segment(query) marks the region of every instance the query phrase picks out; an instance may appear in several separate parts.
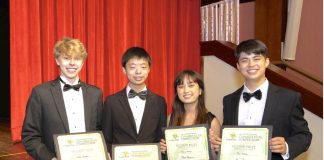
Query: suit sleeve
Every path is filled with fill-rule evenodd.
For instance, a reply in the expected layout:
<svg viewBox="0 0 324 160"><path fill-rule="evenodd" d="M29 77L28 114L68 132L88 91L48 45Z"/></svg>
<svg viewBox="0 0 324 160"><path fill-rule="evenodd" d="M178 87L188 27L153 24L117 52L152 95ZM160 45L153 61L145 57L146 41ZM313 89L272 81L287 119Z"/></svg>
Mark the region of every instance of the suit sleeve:
<svg viewBox="0 0 324 160"><path fill-rule="evenodd" d="M98 97L97 112L97 123L96 128L97 130L101 130L102 128L102 116L103 106L102 97L103 99L102 94L102 92L101 89Z"/></svg>
<svg viewBox="0 0 324 160"><path fill-rule="evenodd" d="M167 124L167 105L165 100L163 97L161 105L160 121L159 126L158 137L157 142L159 142L161 138L162 138L164 134L163 133L163 128L165 128Z"/></svg>
<svg viewBox="0 0 324 160"><path fill-rule="evenodd" d="M112 112L112 105L110 105L109 98L107 97L105 101L103 110L102 115L102 131L104 136L108 151L112 154L111 152L112 148L112 141L113 129Z"/></svg>
<svg viewBox="0 0 324 160"><path fill-rule="evenodd" d="M36 90L34 88L32 92L32 93L28 100L26 110L25 117L22 129L22 142L25 147L27 152L33 157L37 159L43 160L50 159L56 156L51 152L42 141L42 107L40 97Z"/></svg>
<svg viewBox="0 0 324 160"><path fill-rule="evenodd" d="M228 96L224 96L226 97L223 97L223 124L221 125L229 125L228 117L227 108L229 107L228 100Z"/></svg>
<svg viewBox="0 0 324 160"><path fill-rule="evenodd" d="M297 93L295 97L295 106L293 106L291 113L290 123L291 125L291 132L290 136L286 138L286 141L289 147L289 150L290 158L294 158L300 154L308 149L311 143L312 138L312 134L309 130L307 121L304 118L304 113L303 106L301 101L301 97L299 93Z"/></svg>

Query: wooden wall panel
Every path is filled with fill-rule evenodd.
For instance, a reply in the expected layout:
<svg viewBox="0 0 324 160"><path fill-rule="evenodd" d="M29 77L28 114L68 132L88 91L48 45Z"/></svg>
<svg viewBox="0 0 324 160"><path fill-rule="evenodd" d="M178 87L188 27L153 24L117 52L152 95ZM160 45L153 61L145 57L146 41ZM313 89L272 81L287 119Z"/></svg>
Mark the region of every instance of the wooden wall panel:
<svg viewBox="0 0 324 160"><path fill-rule="evenodd" d="M269 50L269 58L273 61L277 61L281 60L281 44L284 40L285 32L287 9L286 10L287 4L287 0L256 0L255 3L255 38L256 38L264 42L267 46Z"/></svg>

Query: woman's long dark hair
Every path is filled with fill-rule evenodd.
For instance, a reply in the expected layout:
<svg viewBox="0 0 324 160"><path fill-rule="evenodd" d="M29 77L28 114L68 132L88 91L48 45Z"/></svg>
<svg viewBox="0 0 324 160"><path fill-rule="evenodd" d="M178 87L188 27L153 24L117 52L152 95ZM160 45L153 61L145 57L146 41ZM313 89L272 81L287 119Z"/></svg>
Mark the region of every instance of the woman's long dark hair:
<svg viewBox="0 0 324 160"><path fill-rule="evenodd" d="M175 80L174 83L174 89L175 93L174 98L172 110L172 113L169 126L179 126L183 125L184 121L185 115L184 103L179 99L177 91L177 87L182 84L185 78L186 77L199 85L200 89L201 89L201 93L198 98L198 104L197 109L198 113L195 122L195 124L201 124L206 123L207 119L207 110L205 104L205 90L204 83L200 74L192 70L184 70L177 75Z"/></svg>

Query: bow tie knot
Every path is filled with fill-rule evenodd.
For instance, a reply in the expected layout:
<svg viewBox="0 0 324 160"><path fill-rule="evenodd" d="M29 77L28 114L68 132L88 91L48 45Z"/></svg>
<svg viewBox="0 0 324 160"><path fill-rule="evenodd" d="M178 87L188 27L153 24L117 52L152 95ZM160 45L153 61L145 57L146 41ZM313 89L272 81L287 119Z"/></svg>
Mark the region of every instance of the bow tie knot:
<svg viewBox="0 0 324 160"><path fill-rule="evenodd" d="M79 83L75 85L71 85L67 84L60 78L60 81L64 84L63 89L64 92L70 90L70 89L74 89L75 91L79 91L79 90L81 86L80 81L79 82Z"/></svg>
<svg viewBox="0 0 324 160"><path fill-rule="evenodd" d="M128 94L128 98L133 98L137 96L141 99L144 100L146 99L147 91L142 91L138 93L137 93L133 90L131 89Z"/></svg>
<svg viewBox="0 0 324 160"><path fill-rule="evenodd" d="M254 93L250 93L244 92L243 94L243 98L245 102L247 102L253 97L254 97L259 100L260 100L262 96L262 92L259 90L255 91Z"/></svg>

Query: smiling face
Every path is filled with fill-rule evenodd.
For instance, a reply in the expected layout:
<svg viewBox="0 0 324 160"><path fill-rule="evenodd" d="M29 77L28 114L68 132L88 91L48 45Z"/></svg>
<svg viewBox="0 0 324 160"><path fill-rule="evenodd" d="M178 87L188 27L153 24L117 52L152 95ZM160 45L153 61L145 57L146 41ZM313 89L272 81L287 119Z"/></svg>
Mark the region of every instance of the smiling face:
<svg viewBox="0 0 324 160"><path fill-rule="evenodd" d="M65 77L70 83L73 83L78 77L78 75L82 68L84 62L87 56L87 54L86 50L84 46L80 41L80 40L67 37L55 43L55 45L53 51L56 62L56 63L59 67L61 71L61 75Z"/></svg>
<svg viewBox="0 0 324 160"><path fill-rule="evenodd" d="M269 58L264 57L262 54L256 54L252 53L248 54L244 52L241 52L237 64L237 68L241 73L244 76L246 83L252 83L259 84L263 83L266 78L265 75L266 68L268 67L269 63Z"/></svg>
<svg viewBox="0 0 324 160"><path fill-rule="evenodd" d="M145 82L147 78L150 71L150 66L147 60L143 58L134 57L134 58L129 59L126 64L124 68L123 66L123 71L127 76L129 82L129 86L136 91L141 91L145 86Z"/></svg>
<svg viewBox="0 0 324 160"><path fill-rule="evenodd" d="M202 91L197 82L194 82L188 75L184 77L183 82L182 84L177 85L177 92L178 98L179 98L181 102L183 102L185 106L188 105L193 105L197 106L198 102L198 99L202 92Z"/></svg>
<svg viewBox="0 0 324 160"><path fill-rule="evenodd" d="M61 75L62 75L71 83L73 83L78 77L78 75L81 70L84 63L84 59L82 57L78 56L74 56L60 55L57 59L56 57L56 62L59 67L61 71Z"/></svg>

